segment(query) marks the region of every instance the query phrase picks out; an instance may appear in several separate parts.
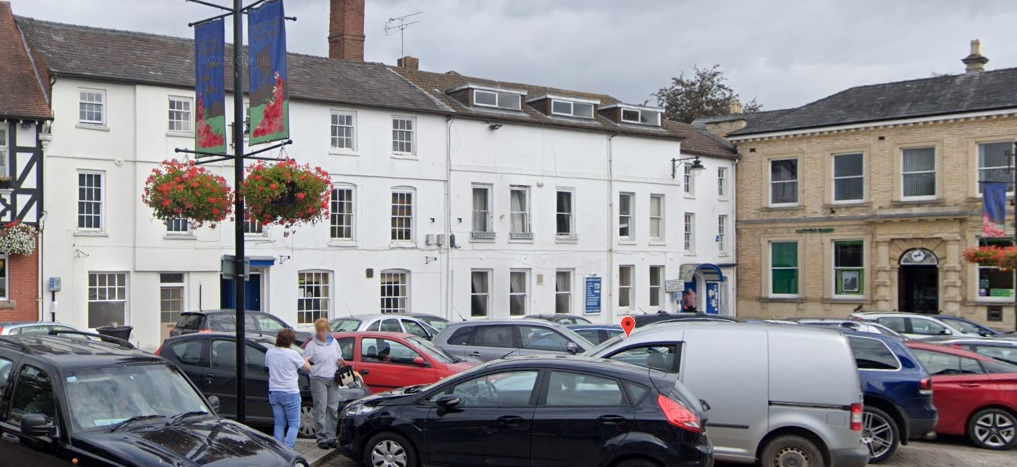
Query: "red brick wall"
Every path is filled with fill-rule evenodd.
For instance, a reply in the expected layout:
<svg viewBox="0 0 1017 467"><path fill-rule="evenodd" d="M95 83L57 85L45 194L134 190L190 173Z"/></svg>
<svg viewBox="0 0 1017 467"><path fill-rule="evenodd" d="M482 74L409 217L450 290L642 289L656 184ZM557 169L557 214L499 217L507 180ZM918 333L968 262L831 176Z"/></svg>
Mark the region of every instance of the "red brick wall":
<svg viewBox="0 0 1017 467"><path fill-rule="evenodd" d="M39 287L38 247L34 253L26 256L14 255L8 258L8 303L0 302L0 322L11 321L37 321L40 295ZM9 308L12 302L14 307Z"/></svg>
<svg viewBox="0 0 1017 467"><path fill-rule="evenodd" d="M365 0L330 0L329 52L329 58L359 61L364 61L364 44L365 40L364 27Z"/></svg>

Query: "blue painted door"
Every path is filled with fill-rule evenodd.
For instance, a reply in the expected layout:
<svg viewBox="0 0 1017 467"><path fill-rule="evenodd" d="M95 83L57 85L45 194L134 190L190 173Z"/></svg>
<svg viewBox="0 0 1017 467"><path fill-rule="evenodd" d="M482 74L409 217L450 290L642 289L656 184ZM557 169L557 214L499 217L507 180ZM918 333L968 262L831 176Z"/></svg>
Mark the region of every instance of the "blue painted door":
<svg viewBox="0 0 1017 467"><path fill-rule="evenodd" d="M719 314L721 307L720 282L706 282L705 285L705 306L707 314Z"/></svg>
<svg viewBox="0 0 1017 467"><path fill-rule="evenodd" d="M251 273L245 282L245 298L246 310L251 311L261 311L261 273ZM221 279L220 304L222 309L234 309L235 305L235 280L229 279Z"/></svg>

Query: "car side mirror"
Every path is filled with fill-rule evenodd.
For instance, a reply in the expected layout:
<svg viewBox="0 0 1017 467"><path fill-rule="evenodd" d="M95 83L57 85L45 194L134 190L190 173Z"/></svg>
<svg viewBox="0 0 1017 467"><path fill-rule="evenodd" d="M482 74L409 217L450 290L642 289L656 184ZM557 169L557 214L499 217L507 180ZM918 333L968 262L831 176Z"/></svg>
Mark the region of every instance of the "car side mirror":
<svg viewBox="0 0 1017 467"><path fill-rule="evenodd" d="M20 426L21 432L26 435L33 436L51 436L55 434L56 428L44 414L27 414L22 418Z"/></svg>
<svg viewBox="0 0 1017 467"><path fill-rule="evenodd" d="M950 335L954 334L948 329L943 329L945 330L941 331L941 335Z"/></svg>
<svg viewBox="0 0 1017 467"><path fill-rule="evenodd" d="M221 406L220 400L217 396L213 395L208 397L208 400L211 410L217 414L218 414Z"/></svg>
<svg viewBox="0 0 1017 467"><path fill-rule="evenodd" d="M566 348L569 353L574 354L578 353L580 349L578 345L577 344L573 342L569 342Z"/></svg>
<svg viewBox="0 0 1017 467"><path fill-rule="evenodd" d="M446 410L450 410L456 408L461 404L462 400L460 396L452 394L448 394L440 397L436 402L439 407Z"/></svg>
<svg viewBox="0 0 1017 467"><path fill-rule="evenodd" d="M426 367L427 363L422 357L418 356L412 359L412 363L417 366Z"/></svg>

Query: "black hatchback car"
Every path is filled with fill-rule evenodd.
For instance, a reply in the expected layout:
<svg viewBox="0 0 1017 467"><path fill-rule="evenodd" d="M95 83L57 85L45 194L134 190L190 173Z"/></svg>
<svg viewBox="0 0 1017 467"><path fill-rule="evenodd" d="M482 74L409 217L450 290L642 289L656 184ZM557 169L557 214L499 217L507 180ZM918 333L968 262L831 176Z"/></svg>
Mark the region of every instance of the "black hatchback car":
<svg viewBox="0 0 1017 467"><path fill-rule="evenodd" d="M354 401L341 410L339 428L340 453L367 466L414 467L425 465L456 467L531 465L535 466L712 467L712 447L705 432L705 408L671 375L615 361L581 357L526 356L493 361L431 385L411 387Z"/></svg>
<svg viewBox="0 0 1017 467"><path fill-rule="evenodd" d="M231 309L209 310L197 312L184 312L174 327L170 332L170 336L176 336L194 333L221 332L235 332L236 326L236 311ZM247 310L245 314L245 331L249 333L259 333L274 336L282 329L294 329L277 317L268 313ZM298 345L311 338L312 334L308 332L295 331Z"/></svg>
<svg viewBox="0 0 1017 467"><path fill-rule="evenodd" d="M206 399L177 368L163 359L123 345L123 341L92 335L87 336L101 341L54 335L0 337L0 421L2 465L39 467L76 465L93 467L118 466L144 467L157 465L218 467L222 466L307 467L306 460L271 437L240 424L220 418L215 412L218 402L215 398Z"/></svg>

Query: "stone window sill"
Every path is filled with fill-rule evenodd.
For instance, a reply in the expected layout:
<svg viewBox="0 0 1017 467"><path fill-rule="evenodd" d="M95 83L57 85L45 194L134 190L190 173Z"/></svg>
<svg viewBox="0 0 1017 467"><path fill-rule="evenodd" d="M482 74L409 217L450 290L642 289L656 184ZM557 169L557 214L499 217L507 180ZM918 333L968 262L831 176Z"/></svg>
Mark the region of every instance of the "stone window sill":
<svg viewBox="0 0 1017 467"><path fill-rule="evenodd" d="M16 308L16 304L14 300L0 300L0 309L14 309Z"/></svg>

